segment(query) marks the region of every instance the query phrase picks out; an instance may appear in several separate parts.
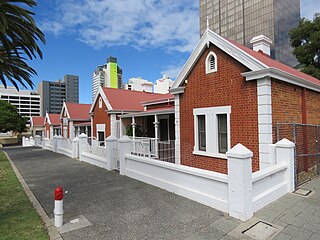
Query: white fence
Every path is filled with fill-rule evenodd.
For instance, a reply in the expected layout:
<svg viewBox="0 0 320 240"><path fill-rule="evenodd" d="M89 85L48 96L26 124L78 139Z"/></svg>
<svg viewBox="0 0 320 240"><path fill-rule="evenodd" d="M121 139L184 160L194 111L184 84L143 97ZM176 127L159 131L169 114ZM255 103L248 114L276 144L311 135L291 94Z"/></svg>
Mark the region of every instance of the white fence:
<svg viewBox="0 0 320 240"><path fill-rule="evenodd" d="M63 138L60 136L58 137L57 138L57 153L63 154L70 157L73 157L73 148L72 141L69 139Z"/></svg>
<svg viewBox="0 0 320 240"><path fill-rule="evenodd" d="M240 144L231 149L227 154L228 160L228 174L222 174L180 165L173 164L131 154L132 150L132 144L130 139L119 139L120 157L120 174L125 175L167 190L209 206L228 213L233 217L245 221L252 217L253 213L287 193L294 191L294 180L293 163L294 143L284 139L276 144L275 165L260 171L252 173L252 152Z"/></svg>
<svg viewBox="0 0 320 240"><path fill-rule="evenodd" d="M205 170L170 163L162 161L149 157L132 154L134 146L131 139L124 137L119 140L113 137L108 137L102 146L91 140L88 143L88 139L85 134L81 134L79 138L75 138L72 143L68 140L64 140L59 137L52 139L45 139L43 147L69 156L71 147L73 157L97 166L111 170L120 167L120 174L125 175L150 184L154 185L209 206L218 209L227 213L231 216L245 221L252 217L253 213L277 199L285 194L294 190L294 144L288 140L284 139L275 144L272 149L273 165L257 172L252 173L252 152L240 144L237 145L227 152L228 170L228 174L223 174ZM63 151L60 149L68 149Z"/></svg>
<svg viewBox="0 0 320 240"><path fill-rule="evenodd" d="M23 147L38 146L42 146L41 136L36 135L34 138L31 135L30 138L22 137L22 145Z"/></svg>

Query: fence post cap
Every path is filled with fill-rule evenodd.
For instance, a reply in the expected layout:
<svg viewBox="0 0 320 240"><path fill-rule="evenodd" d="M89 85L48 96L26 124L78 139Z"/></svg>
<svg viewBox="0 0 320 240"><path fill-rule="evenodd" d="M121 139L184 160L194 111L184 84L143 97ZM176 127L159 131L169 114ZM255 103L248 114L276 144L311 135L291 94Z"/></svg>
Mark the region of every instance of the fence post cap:
<svg viewBox="0 0 320 240"><path fill-rule="evenodd" d="M88 136L84 133L81 133L79 136L79 138L86 138Z"/></svg>
<svg viewBox="0 0 320 240"><path fill-rule="evenodd" d="M252 151L251 151L243 145L239 143L238 144L229 150L226 154L228 158L230 157L234 158L238 158L242 159L251 158L253 155Z"/></svg>
<svg viewBox="0 0 320 240"><path fill-rule="evenodd" d="M279 141L275 144L277 147L290 148L294 147L295 145L294 143L285 138L283 138L283 139Z"/></svg>
<svg viewBox="0 0 320 240"><path fill-rule="evenodd" d="M105 141L110 142L114 142L118 140L117 138L111 135L105 139Z"/></svg>
<svg viewBox="0 0 320 240"><path fill-rule="evenodd" d="M76 142L80 141L79 140L79 139L80 138L76 137L71 141Z"/></svg>
<svg viewBox="0 0 320 240"><path fill-rule="evenodd" d="M30 139L33 139L32 135L31 137L30 135Z"/></svg>
<svg viewBox="0 0 320 240"><path fill-rule="evenodd" d="M131 142L131 139L126 135L122 136L119 140L119 142L124 143Z"/></svg>

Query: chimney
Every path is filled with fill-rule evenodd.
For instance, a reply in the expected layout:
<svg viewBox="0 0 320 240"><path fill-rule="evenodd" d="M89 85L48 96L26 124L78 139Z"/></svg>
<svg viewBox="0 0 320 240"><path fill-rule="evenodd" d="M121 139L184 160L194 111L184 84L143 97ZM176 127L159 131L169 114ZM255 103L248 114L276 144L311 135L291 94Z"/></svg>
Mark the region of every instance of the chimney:
<svg viewBox="0 0 320 240"><path fill-rule="evenodd" d="M258 35L260 36L253 37L250 42L252 45L253 43L253 50L257 52L261 51L265 54L269 55L270 57L271 45L273 43L271 39L263 35Z"/></svg>

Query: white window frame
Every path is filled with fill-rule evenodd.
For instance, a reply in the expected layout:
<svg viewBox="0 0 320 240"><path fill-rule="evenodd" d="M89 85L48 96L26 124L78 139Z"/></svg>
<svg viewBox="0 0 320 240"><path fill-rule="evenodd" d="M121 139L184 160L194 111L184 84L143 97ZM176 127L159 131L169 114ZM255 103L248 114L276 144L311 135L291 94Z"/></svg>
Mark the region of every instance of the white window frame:
<svg viewBox="0 0 320 240"><path fill-rule="evenodd" d="M227 114L227 131L228 145L227 149L229 150L231 145L230 130L230 122L231 106L218 106L220 107L201 108L197 108L193 109L194 121L194 149L193 154L198 155L227 159L226 154L219 153L218 127L218 119L217 114ZM206 133L206 150L199 150L198 129L198 115L205 115L205 119L206 127L205 125Z"/></svg>
<svg viewBox="0 0 320 240"><path fill-rule="evenodd" d="M217 64L218 66L217 58L216 54L212 51L210 52L209 53L206 58L205 66L206 70L206 74L213 73L213 72L217 72ZM211 55L215 60L215 68L213 69L211 69L211 65L210 63Z"/></svg>

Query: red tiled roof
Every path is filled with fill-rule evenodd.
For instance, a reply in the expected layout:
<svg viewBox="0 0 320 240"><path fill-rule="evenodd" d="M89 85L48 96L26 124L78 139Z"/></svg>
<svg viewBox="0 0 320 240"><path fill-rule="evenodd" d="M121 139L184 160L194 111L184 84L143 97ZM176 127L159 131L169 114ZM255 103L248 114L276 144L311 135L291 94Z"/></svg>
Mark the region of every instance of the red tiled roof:
<svg viewBox="0 0 320 240"><path fill-rule="evenodd" d="M91 106L91 104L86 104L72 103L68 103L67 101L66 106L68 111L71 119L90 119L90 115L89 114Z"/></svg>
<svg viewBox="0 0 320 240"><path fill-rule="evenodd" d="M44 126L44 119L46 118L42 117L32 117L32 122L33 126Z"/></svg>
<svg viewBox="0 0 320 240"><path fill-rule="evenodd" d="M141 103L144 102L159 100L163 100L165 98L172 98L173 94L162 94L152 93L137 91L110 88L104 87L103 90L113 110L139 111L143 111L143 107Z"/></svg>
<svg viewBox="0 0 320 240"><path fill-rule="evenodd" d="M50 122L51 120L51 125L59 125L61 124L60 119L60 114L48 114L49 116Z"/></svg>
<svg viewBox="0 0 320 240"><path fill-rule="evenodd" d="M257 52L251 49L236 42L226 39L236 46L245 52L258 60L269 67L270 68L274 68L288 73L297 77L305 80L318 85L320 86L320 80L302 72L297 70L271 58L267 55L263 53L259 52Z"/></svg>

